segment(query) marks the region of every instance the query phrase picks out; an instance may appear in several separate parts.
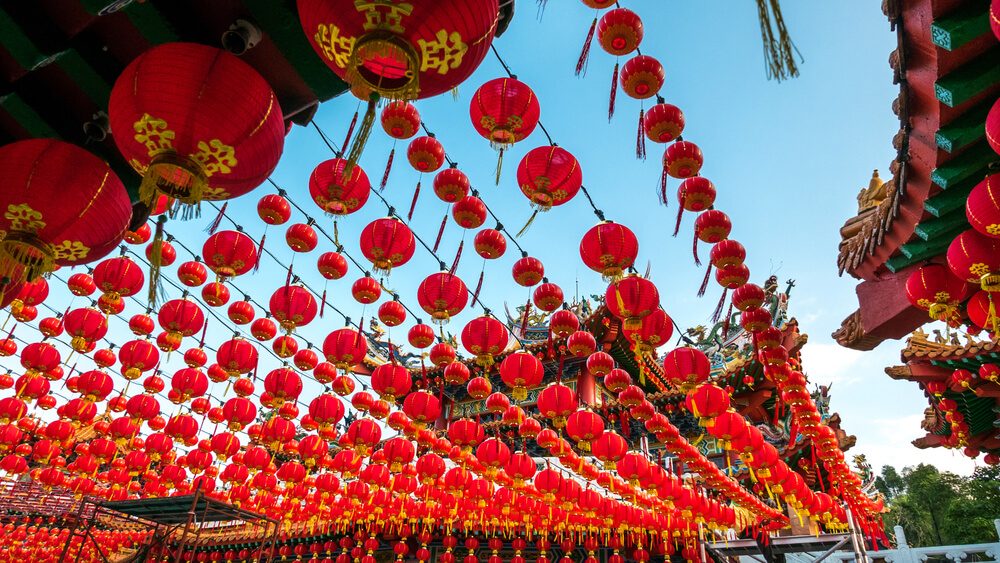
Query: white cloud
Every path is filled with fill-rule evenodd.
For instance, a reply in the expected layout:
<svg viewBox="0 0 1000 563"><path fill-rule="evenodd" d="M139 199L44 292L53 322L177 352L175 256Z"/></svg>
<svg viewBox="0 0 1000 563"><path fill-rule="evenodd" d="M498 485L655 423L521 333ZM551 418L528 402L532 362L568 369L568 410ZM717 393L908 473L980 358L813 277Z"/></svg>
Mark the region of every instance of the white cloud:
<svg viewBox="0 0 1000 563"><path fill-rule="evenodd" d="M809 342L802 349L802 361L811 382L817 384L838 384L844 386L848 386L861 380L863 375L858 365L864 358L864 353L842 347L835 343L817 343Z"/></svg>
<svg viewBox="0 0 1000 563"><path fill-rule="evenodd" d="M868 421L864 430L858 432L859 436L857 452L853 449L850 453L865 453L872 466L878 471L885 465L892 465L898 469L923 463L934 465L940 470L965 475L970 475L976 466L976 462L962 454L960 450L940 448L917 449L910 442L926 434L919 426L923 418L922 413L889 418L875 418Z"/></svg>

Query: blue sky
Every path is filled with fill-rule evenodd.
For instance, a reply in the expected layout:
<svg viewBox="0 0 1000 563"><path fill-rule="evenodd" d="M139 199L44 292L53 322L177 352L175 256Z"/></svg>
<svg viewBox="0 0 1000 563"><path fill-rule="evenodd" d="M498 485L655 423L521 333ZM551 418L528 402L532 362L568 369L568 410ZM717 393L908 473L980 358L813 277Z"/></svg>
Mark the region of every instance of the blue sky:
<svg viewBox="0 0 1000 563"><path fill-rule="evenodd" d="M882 368L897 362L901 343L889 342L865 355L838 347L829 335L856 306L853 278L838 278L835 261L841 224L856 211L855 196L876 167L886 173L894 153L890 142L899 125L889 106L896 94L887 60L895 39L876 2L784 2L785 20L804 58L800 77L780 84L766 80L755 7L753 2L637 0L624 3L641 15L647 26L642 51L663 61L667 74L662 96L683 109L688 123L683 137L698 144L706 154L703 172L719 189L718 207L733 217L733 236L747 247L754 281L761 282L771 274L796 280L790 310L811 338L805 349L805 364L813 383L833 383L833 408L843 414L845 428L859 437L855 453L865 453L875 465L930 462L964 473L972 472L973 462L944 450L918 451L908 441L921 435L919 420L926 403L916 385L889 380ZM607 123L607 97L614 59L594 44L586 77L575 78L573 69L593 12L574 0L551 0L540 22L531 0L519 0L515 21L495 46L516 74L534 89L541 102L542 121L555 139L581 161L586 185L609 219L626 224L639 236L641 270L649 262L665 308L683 327L707 323L720 293L714 285L702 300L695 296L704 271L694 266L691 255L692 218L687 216L678 239L671 237L677 202L666 209L657 203L661 147L648 143L649 160L637 161L634 156L638 102L619 93L615 119ZM509 151L499 187L492 182L497 153L475 132L468 117L469 99L477 86L504 73L494 57L490 56L460 90L457 102L449 94L416 104L423 118L510 232L517 232L532 212L515 181L516 162L529 150L547 143L540 130ZM577 249L580 238L597 221L583 196L540 216L518 243L544 262L549 279L562 286L568 297L604 292L605 284L581 263ZM306 184L313 167L332 156L313 128L294 127L273 178L331 234L332 223L310 200ZM356 320L374 314L374 306L364 310L349 297L350 283L362 274L352 266L347 278L325 284L314 268L316 257L333 246L321 238L320 249L295 259L295 271L317 292L327 285L329 301ZM507 256L485 265L484 300L497 313L524 303L529 294L511 280L510 267L516 257L511 244ZM416 311L416 285L438 266L419 246L413 261L393 272L387 283ZM404 215L419 175L406 163L404 143L398 143L395 165L384 196ZM426 175L412 228L431 244L447 206L434 196ZM322 105L316 122L339 144L358 105L358 100L345 96ZM285 271L268 258L259 273L235 281L261 305L285 278ZM340 236L350 254L363 261L356 241L363 226L386 211L373 196L363 210L339 222ZM255 238L265 231L254 210L258 197L273 191L267 184L251 195L229 203L229 214ZM360 162L374 183L380 180L392 142L377 128ZM201 221L168 223L168 230L195 252L200 252L204 226L214 214L206 209ZM473 286L484 264L471 248L473 233L467 233L459 275ZM298 333L317 345L341 320L329 313ZM450 220L439 253L449 265L464 233ZM284 227L269 228L267 246L287 262L291 253L282 242ZM210 342L228 338L220 324L210 319ZM453 332L478 313L470 308L448 326ZM278 365L276 359L263 355L262 374ZM180 366L179 353L163 366L168 374ZM407 324L391 332L395 341L404 341ZM123 321L113 321L112 334L126 335ZM320 390L310 383L302 396L309 399ZM294 212L292 222L305 222L303 215ZM179 263L192 257L179 249Z"/></svg>

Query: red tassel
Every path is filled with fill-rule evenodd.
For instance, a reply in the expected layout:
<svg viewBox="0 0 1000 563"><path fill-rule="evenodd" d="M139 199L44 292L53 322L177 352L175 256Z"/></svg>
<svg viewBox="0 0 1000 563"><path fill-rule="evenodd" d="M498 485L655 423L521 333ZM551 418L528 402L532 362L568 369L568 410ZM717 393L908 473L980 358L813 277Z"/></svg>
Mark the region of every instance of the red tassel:
<svg viewBox="0 0 1000 563"><path fill-rule="evenodd" d="M443 218L436 237L432 252L436 254L438 250L447 224L448 214L446 213Z"/></svg>
<svg viewBox="0 0 1000 563"><path fill-rule="evenodd" d="M683 196L680 200L676 217L675 228L673 232L673 236L675 237L678 235L681 223L684 210L684 201Z"/></svg>
<svg viewBox="0 0 1000 563"><path fill-rule="evenodd" d="M394 159L395 149L395 142L390 152L382 179L380 184L379 191L383 191L386 186L392 167Z"/></svg>
<svg viewBox="0 0 1000 563"><path fill-rule="evenodd" d="M692 250L694 261L696 266L701 266L701 262L698 253L698 244L699 240L696 232L693 238L693 243Z"/></svg>
<svg viewBox="0 0 1000 563"><path fill-rule="evenodd" d="M206 321L204 325L203 324L203 329L199 342L199 348L203 348L204 346L208 326L207 318Z"/></svg>
<svg viewBox="0 0 1000 563"><path fill-rule="evenodd" d="M264 233L261 238L258 245L257 252L257 260L255 264L253 270L255 274L259 270L263 257L263 251L265 243L266 237L266 233Z"/></svg>
<svg viewBox="0 0 1000 563"><path fill-rule="evenodd" d="M710 263L706 269L706 272L701 285L697 294L698 297L703 297L707 290L712 271L712 266Z"/></svg>
<svg viewBox="0 0 1000 563"><path fill-rule="evenodd" d="M720 318L728 296L728 287L723 292L718 303L716 308L712 316L712 322L718 322Z"/></svg>
<svg viewBox="0 0 1000 563"><path fill-rule="evenodd" d="M461 241L457 251L452 265L450 269L450 272L453 276L457 270L463 250L464 245L464 241L465 240Z"/></svg>
<svg viewBox="0 0 1000 563"><path fill-rule="evenodd" d="M321 299L321 305L319 313L319 317L323 319L323 315L325 308L326 302L327 290L324 288Z"/></svg>
<svg viewBox="0 0 1000 563"><path fill-rule="evenodd" d="M585 76L585 71L589 57L589 54L597 23L597 18L595 17L592 22L587 35L579 58L575 69L575 73L578 77L582 72Z"/></svg>
<svg viewBox="0 0 1000 563"><path fill-rule="evenodd" d="M228 201L226 201L219 210L219 211L216 217L206 230L210 235L215 233L219 228L224 217L228 205Z"/></svg>
<svg viewBox="0 0 1000 563"><path fill-rule="evenodd" d="M732 318L733 309L733 305L731 301L730 302L727 311L726 317L723 322L723 329L722 333L724 339L728 335L730 327L730 323Z"/></svg>
<svg viewBox="0 0 1000 563"><path fill-rule="evenodd" d="M639 114L636 144L636 158L644 160L646 159L646 150L644 126L644 110L642 107Z"/></svg>
<svg viewBox="0 0 1000 563"><path fill-rule="evenodd" d="M619 68L619 64L616 62L613 72L610 94L609 98L608 119L610 123L615 111L615 106L618 87Z"/></svg>
<svg viewBox="0 0 1000 563"><path fill-rule="evenodd" d="M348 129L343 143L340 147L345 147L349 146L350 141L357 123L359 114L357 110L356 110Z"/></svg>
<svg viewBox="0 0 1000 563"><path fill-rule="evenodd" d="M631 432L627 410L622 410L620 414L620 421L622 429L622 433L625 438L630 438Z"/></svg>
<svg viewBox="0 0 1000 563"><path fill-rule="evenodd" d="M484 280L484 271L481 271L477 285L473 293L471 301L473 304L477 302Z"/></svg>
<svg viewBox="0 0 1000 563"><path fill-rule="evenodd" d="M520 331L522 338L526 335L526 331L532 303L530 297L526 303L523 315L521 324Z"/></svg>
<svg viewBox="0 0 1000 563"><path fill-rule="evenodd" d="M666 207L668 206L667 188L668 176L668 171L665 165L662 169L661 174L659 190L659 200L661 204Z"/></svg>
<svg viewBox="0 0 1000 563"><path fill-rule="evenodd" d="M290 263L287 270L286 279L284 286L287 288L290 284L292 277L292 264Z"/></svg>
<svg viewBox="0 0 1000 563"><path fill-rule="evenodd" d="M420 192L421 186L421 182L422 181L418 180L412 199L407 218L408 221L412 220L412 218L418 199Z"/></svg>

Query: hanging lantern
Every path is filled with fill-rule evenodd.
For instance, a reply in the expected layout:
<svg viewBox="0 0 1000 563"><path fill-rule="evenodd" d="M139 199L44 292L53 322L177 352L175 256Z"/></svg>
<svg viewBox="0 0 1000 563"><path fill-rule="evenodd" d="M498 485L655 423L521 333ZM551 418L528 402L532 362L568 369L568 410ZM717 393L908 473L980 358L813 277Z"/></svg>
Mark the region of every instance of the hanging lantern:
<svg viewBox="0 0 1000 563"><path fill-rule="evenodd" d="M658 103L644 113L642 128L647 138L654 142L661 143L670 143L680 137L684 130L685 122L683 112L676 106L665 103Z"/></svg>
<svg viewBox="0 0 1000 563"><path fill-rule="evenodd" d="M248 301L235 301L227 308L227 315L231 321L238 325L244 325L253 321L255 316L255 311L253 305Z"/></svg>
<svg viewBox="0 0 1000 563"><path fill-rule="evenodd" d="M378 300L381 295L382 287L380 283L375 279L369 276L365 276L357 280L352 284L351 293L355 300L362 304L371 304Z"/></svg>
<svg viewBox="0 0 1000 563"><path fill-rule="evenodd" d="M1000 323L997 322L996 308L992 298L992 294L986 291L977 291L969 300L966 304L966 312L971 322L976 326L995 334L1000 334Z"/></svg>
<svg viewBox="0 0 1000 563"><path fill-rule="evenodd" d="M274 169L282 152L285 132L282 114L277 100L269 85L255 70L235 56L222 50L193 43L167 43L148 50L130 63L115 82L109 102L109 118L115 141L126 160L144 177L140 189L140 200L152 203L160 193L184 204L196 204L203 200L225 200L247 193L261 184Z"/></svg>
<svg viewBox="0 0 1000 563"><path fill-rule="evenodd" d="M383 303L379 308L377 314L380 321L388 327L393 327L401 325L406 320L406 308L398 301L394 300Z"/></svg>
<svg viewBox="0 0 1000 563"><path fill-rule="evenodd" d="M257 366L258 360L258 353L256 347L245 339L236 337L222 343L219 347L216 354L218 365L231 377L253 372Z"/></svg>
<svg viewBox="0 0 1000 563"><path fill-rule="evenodd" d="M147 372L155 368L159 363L160 359L159 352L155 346L147 340L133 340L123 344L119 350L118 355L123 376L129 380L134 380L140 377L142 373Z"/></svg>
<svg viewBox="0 0 1000 563"><path fill-rule="evenodd" d="M622 56L634 52L639 46L643 38L643 23L636 13L626 8L617 8L605 13L600 19L596 29L597 40L603 49L608 53L614 56Z"/></svg>
<svg viewBox="0 0 1000 563"><path fill-rule="evenodd" d="M663 310L658 308L641 320L640 327L636 330L624 329L624 335L631 342L636 353L645 353L652 352L668 342L673 333L673 321Z"/></svg>
<svg viewBox="0 0 1000 563"><path fill-rule="evenodd" d="M1000 174L992 174L974 187L966 200L966 215L971 226L981 234L1000 239ZM1000 146L1000 108L1000 104L996 104L992 113L997 115L996 137L989 140L996 143L995 148Z"/></svg>
<svg viewBox="0 0 1000 563"><path fill-rule="evenodd" d="M402 365L387 363L379 366L374 369L371 376L371 381L372 389L382 398L393 403L398 397L405 396L409 391L412 384L412 380L408 370Z"/></svg>
<svg viewBox="0 0 1000 563"><path fill-rule="evenodd" d="M473 126L479 134L488 140L493 148L502 151L529 136L538 124L540 113L540 106L536 96L530 87L515 78L497 78L484 83L474 94L471 101L470 114Z"/></svg>
<svg viewBox="0 0 1000 563"><path fill-rule="evenodd" d="M339 253L330 251L321 254L317 261L317 267L321 275L328 280L334 280L339 279L345 276L348 270L348 266L346 258Z"/></svg>
<svg viewBox="0 0 1000 563"><path fill-rule="evenodd" d="M490 47L498 16L497 0L446 1L429 4L402 5L358 4L348 0L323 1L315 0L299 0L297 6L303 29L315 51L338 76L350 85L353 93L363 99L375 94L395 100L408 100L431 97L450 90L469 77L482 61Z"/></svg>
<svg viewBox="0 0 1000 563"><path fill-rule="evenodd" d="M715 209L711 209L700 214L696 220L695 225L695 235L699 241L714 244L727 239L732 229L732 223L728 216L723 212Z"/></svg>
<svg viewBox="0 0 1000 563"><path fill-rule="evenodd" d="M271 314L286 332L291 333L295 328L309 324L316 316L318 309L315 299L307 289L299 285L288 285L277 288L269 300L269 309Z"/></svg>
<svg viewBox="0 0 1000 563"><path fill-rule="evenodd" d="M316 166L309 178L309 193L316 205L325 212L335 216L346 216L362 208L369 198L371 191L371 185L368 177L364 170L358 165L351 166L344 158L334 158L323 162Z"/></svg>
<svg viewBox="0 0 1000 563"><path fill-rule="evenodd" d="M441 401L434 394L424 391L417 391L407 395L403 403L403 411L418 427L422 428L438 420L441 415Z"/></svg>
<svg viewBox="0 0 1000 563"><path fill-rule="evenodd" d="M487 210L483 201L477 197L469 195L459 200L452 206L452 215L457 224L463 228L468 229L475 229L481 227L485 222L487 214Z"/></svg>
<svg viewBox="0 0 1000 563"><path fill-rule="evenodd" d="M203 246L202 255L208 268L221 278L231 278L247 273L256 265L258 259L256 247L256 243L246 234L236 231L220 231L208 237Z"/></svg>
<svg viewBox="0 0 1000 563"><path fill-rule="evenodd" d="M351 370L363 361L367 352L367 341L361 332L343 327L328 334L324 341L322 349L326 359L342 370Z"/></svg>
<svg viewBox="0 0 1000 563"><path fill-rule="evenodd" d="M767 295L761 287L755 284L745 283L733 290L732 303L735 308L741 311L745 311L754 308L762 307Z"/></svg>
<svg viewBox="0 0 1000 563"><path fill-rule="evenodd" d="M145 281L145 277L141 267L129 258L123 257L117 257L103 260L95 266L93 274L93 281L105 299L105 303L117 305L121 303L123 298L135 295L141 290Z"/></svg>
<svg viewBox="0 0 1000 563"><path fill-rule="evenodd" d="M307 253L315 249L318 244L318 236L311 224L303 223L292 224L286 231L285 236L286 243L294 252Z"/></svg>
<svg viewBox="0 0 1000 563"><path fill-rule="evenodd" d="M207 269L202 263L194 261L189 261L181 264L177 270L177 276L181 283L188 287L198 287L204 284L207 280L208 276Z"/></svg>
<svg viewBox="0 0 1000 563"><path fill-rule="evenodd" d="M698 175L704 162L701 149L694 143L687 141L677 141L668 146L664 152L663 159L663 168L664 174L674 178L687 179Z"/></svg>
<svg viewBox="0 0 1000 563"><path fill-rule="evenodd" d="M993 104L987 115L985 123L985 132L987 140L990 145L996 153L1000 154L1000 99ZM990 25L995 36L1000 40L1000 3L996 0L992 0L990 10Z"/></svg>
<svg viewBox="0 0 1000 563"><path fill-rule="evenodd" d="M686 405L688 409L695 417L699 418L701 426L710 426L714 424L712 420L727 410L731 404L728 393L717 385L705 384L687 392L686 399Z"/></svg>
<svg viewBox="0 0 1000 563"><path fill-rule="evenodd" d="M16 142L0 147L0 165L5 185L0 202L3 215L0 226L0 277L9 279L11 284L34 280L41 275L53 271L56 267L90 263L105 256L121 242L131 215L131 206L124 187L105 162L76 146L56 140L32 139Z"/></svg>
<svg viewBox="0 0 1000 563"><path fill-rule="evenodd" d="M549 318L548 323L549 331L558 338L566 338L578 331L580 325L580 321L576 314L571 310L567 309L563 309L553 313ZM569 342L566 346L569 347Z"/></svg>
<svg viewBox="0 0 1000 563"><path fill-rule="evenodd" d="M606 281L613 281L620 278L626 269L633 265L638 253L638 242L636 236L628 227L612 222L603 222L589 229L582 239L580 245L580 254L585 266L601 274Z"/></svg>
<svg viewBox="0 0 1000 563"><path fill-rule="evenodd" d="M947 252L948 266L957 277L972 283L979 283L984 291L991 292L1000 291L1000 239L984 235L975 230L970 229L957 236L950 245Z"/></svg>
<svg viewBox="0 0 1000 563"><path fill-rule="evenodd" d="M583 330L579 330L567 336L566 346L570 353L579 357L588 356L592 354L596 351L597 345L596 340L590 332Z"/></svg>
<svg viewBox="0 0 1000 563"><path fill-rule="evenodd" d="M488 316L484 316L474 319L466 324L461 333L461 340L464 347L467 351L475 356L477 365L488 367L494 363L494 356L506 349L508 341L508 330L499 320Z"/></svg>
<svg viewBox="0 0 1000 563"><path fill-rule="evenodd" d="M533 291L533 301L536 307L541 310L547 312L552 312L559 308L563 303L564 296L560 287L556 284L545 281Z"/></svg>
<svg viewBox="0 0 1000 563"><path fill-rule="evenodd" d="M67 286L71 293L76 296L91 296L96 290L96 283L91 275L84 273L77 273L69 277L67 281Z"/></svg>
<svg viewBox="0 0 1000 563"><path fill-rule="evenodd" d="M551 419L553 424L557 429L565 426L567 419L578 407L577 398L574 390L560 383L551 383L538 394L537 405L540 413L547 418Z"/></svg>
<svg viewBox="0 0 1000 563"><path fill-rule="evenodd" d="M386 104L381 113L380 122L385 132L394 139L401 140L411 138L420 130L421 120L419 112L414 105L402 100L398 100Z"/></svg>
<svg viewBox="0 0 1000 563"><path fill-rule="evenodd" d="M539 259L532 257L524 256L515 262L512 268L512 274L515 282L524 287L531 287L541 282L544 276L544 268L542 263Z"/></svg>
<svg viewBox="0 0 1000 563"><path fill-rule="evenodd" d="M936 264L931 264L920 267L909 276L906 283L906 293L911 305L928 312L931 319L943 321L947 321L953 317L957 308L965 298L969 285L963 280L956 277L947 266Z"/></svg>
<svg viewBox="0 0 1000 563"><path fill-rule="evenodd" d="M585 409L575 410L568 418L566 425L566 432L568 436L576 442L578 447L583 451L591 451L591 443L604 434L605 428L604 420L597 414L592 411Z"/></svg>
<svg viewBox="0 0 1000 563"><path fill-rule="evenodd" d="M654 284L645 278L633 274L619 281L610 284L605 295L605 304L611 314L623 320L623 325L626 330L637 330L641 328L641 320L659 307L659 294Z"/></svg>
<svg viewBox="0 0 1000 563"><path fill-rule="evenodd" d="M646 55L637 55L626 62L621 68L619 79L622 91L632 98L642 100L655 96L663 86L665 79L663 65L653 57Z"/></svg>
<svg viewBox="0 0 1000 563"><path fill-rule="evenodd" d="M67 335L71 337L71 347L78 352L83 352L91 345L106 335L108 328L107 318L98 310L91 308L79 308L68 311L63 317L63 323Z"/></svg>
<svg viewBox="0 0 1000 563"><path fill-rule="evenodd" d="M401 266L411 259L415 250L415 239L411 230L400 220L389 217L377 219L368 224L363 230L360 237L360 247L365 257L372 262L374 270L381 273L388 274L394 266Z"/></svg>
<svg viewBox="0 0 1000 563"><path fill-rule="evenodd" d="M422 349L427 347L434 343L435 337L433 328L423 323L418 323L409 329L407 336L408 341L410 345L416 348Z"/></svg>
<svg viewBox="0 0 1000 563"><path fill-rule="evenodd" d="M468 195L471 188L471 184L467 175L457 168L453 166L437 173L434 178L433 183L433 190L438 198L447 203L454 203L464 198Z"/></svg>
<svg viewBox="0 0 1000 563"><path fill-rule="evenodd" d="M288 201L280 195L276 194L269 194L264 196L258 201L257 208L257 212L262 221L269 225L281 225L288 221L291 215L291 207Z"/></svg>
<svg viewBox="0 0 1000 563"><path fill-rule="evenodd" d="M696 348L688 347L679 347L668 353L664 359L664 375L669 382L685 391L693 388L708 379L711 368L710 362L705 354Z"/></svg>
<svg viewBox="0 0 1000 563"><path fill-rule="evenodd" d="M499 367L500 377L505 384L512 389L512 397L518 401L524 401L527 397L527 389L535 387L543 381L544 369L540 360L530 353L520 351L509 355L502 361Z"/></svg>
<svg viewBox="0 0 1000 563"><path fill-rule="evenodd" d="M582 185L582 173L579 163L575 157L563 148L554 145L539 147L531 150L522 158L517 171L517 180L522 192L539 211L548 211L551 207L564 204L578 193Z"/></svg>
<svg viewBox="0 0 1000 563"><path fill-rule="evenodd" d="M505 236L500 231L493 229L485 229L478 232L474 239L474 247L477 253L485 259L496 259L503 256L507 247L507 242Z"/></svg>
<svg viewBox="0 0 1000 563"><path fill-rule="evenodd" d="M449 344L444 342L440 342L433 345L428 354L429 360L436 366L441 367L449 365L455 362L457 356L455 349Z"/></svg>
<svg viewBox="0 0 1000 563"><path fill-rule="evenodd" d="M460 313L466 307L468 300L468 291L465 285L459 277L448 272L439 272L430 275L422 281L418 288L417 293L418 302L422 309L431 316L433 321L439 324L445 324L454 316Z"/></svg>
<svg viewBox="0 0 1000 563"><path fill-rule="evenodd" d="M413 168L422 173L428 173L436 171L444 164L446 159L444 149L441 143L435 138L431 136L423 136L417 138L410 142L407 151L407 157Z"/></svg>

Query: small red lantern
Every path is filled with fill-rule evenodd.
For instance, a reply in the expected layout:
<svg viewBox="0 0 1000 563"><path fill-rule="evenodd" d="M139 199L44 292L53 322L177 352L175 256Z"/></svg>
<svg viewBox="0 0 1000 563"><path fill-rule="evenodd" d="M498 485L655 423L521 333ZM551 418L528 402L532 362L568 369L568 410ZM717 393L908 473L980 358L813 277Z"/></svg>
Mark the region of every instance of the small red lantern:
<svg viewBox="0 0 1000 563"><path fill-rule="evenodd" d="M178 268L177 276L181 283L189 287L199 287L207 281L207 269L202 263L194 261L183 262Z"/></svg>
<svg viewBox="0 0 1000 563"><path fill-rule="evenodd" d="M389 217L377 219L368 224L363 230L360 237L360 247L365 257L372 262L374 270L378 272L388 274L393 267L405 264L412 258L415 248L415 239L411 230L403 223L397 219Z"/></svg>
<svg viewBox="0 0 1000 563"><path fill-rule="evenodd" d="M281 225L288 221L291 215L291 207L288 201L280 195L276 194L269 194L264 196L258 201L257 208L258 215L267 225Z"/></svg>
<svg viewBox="0 0 1000 563"><path fill-rule="evenodd" d="M466 229L475 229L481 227L485 222L487 214L487 210L483 201L477 197L469 195L464 197L456 202L452 207L452 216L458 225Z"/></svg>
<svg viewBox="0 0 1000 563"><path fill-rule="evenodd" d="M316 166L310 176L309 183L309 192L313 200L320 209L335 216L345 216L355 212L365 205L371 193L371 185L368 177L360 165L351 165L344 158L334 158L323 162Z"/></svg>
<svg viewBox="0 0 1000 563"><path fill-rule="evenodd" d="M422 173L427 173L436 171L441 168L445 161L445 152L441 143L435 138L431 136L423 136L417 138L410 142L407 151L407 157L413 168Z"/></svg>
<svg viewBox="0 0 1000 563"><path fill-rule="evenodd" d="M408 341L410 345L416 348L422 349L427 347L434 343L435 337L433 328L423 323L419 323L410 328L407 335Z"/></svg>
<svg viewBox="0 0 1000 563"><path fill-rule="evenodd" d="M258 258L255 242L244 233L236 231L219 231L209 237L203 245L202 256L208 268L221 278L228 278L238 276L249 272L257 262Z"/></svg>
<svg viewBox="0 0 1000 563"><path fill-rule="evenodd" d="M454 363L457 356L455 350L451 345L444 342L441 342L432 346L429 352L429 359L434 366L442 367Z"/></svg>
<svg viewBox="0 0 1000 563"><path fill-rule="evenodd" d="M461 362L453 361L445 366L442 375L444 378L446 383L453 385L464 385L469 382L471 374L469 368Z"/></svg>
<svg viewBox="0 0 1000 563"><path fill-rule="evenodd" d="M665 103L658 103L644 113L642 125L646 137L656 143L669 143L681 136L685 125L685 119L682 111L676 106Z"/></svg>
<svg viewBox="0 0 1000 563"><path fill-rule="evenodd" d="M433 188L435 193L438 198L447 203L455 203L468 195L471 188L471 184L469 178L460 170L453 166L437 173L434 178L433 183Z"/></svg>
<svg viewBox="0 0 1000 563"><path fill-rule="evenodd" d="M616 56L622 56L634 52L639 46L643 38L643 23L636 13L626 8L617 8L605 13L600 19L596 29L597 40L603 49L610 54Z"/></svg>
<svg viewBox="0 0 1000 563"><path fill-rule="evenodd" d="M402 100L397 100L386 104L381 113L380 121L384 131L394 139L401 140L411 138L420 130L421 120L419 112L414 105Z"/></svg>
<svg viewBox="0 0 1000 563"><path fill-rule="evenodd" d="M371 304L378 300L381 295L382 287L380 283L375 279L369 276L365 276L355 281L352 285L351 292L355 300L363 304Z"/></svg>
<svg viewBox="0 0 1000 563"><path fill-rule="evenodd" d="M745 311L749 309L759 307L764 303L766 296L764 290L755 284L745 283L734 290L732 297L732 303L735 308L741 311Z"/></svg>
<svg viewBox="0 0 1000 563"><path fill-rule="evenodd" d="M947 252L948 265L954 274L960 278L973 283L979 283L984 291L991 292L1000 291L1000 239L985 235L971 228L957 236L952 242Z"/></svg>
<svg viewBox="0 0 1000 563"><path fill-rule="evenodd" d="M650 314L659 307L659 294L655 285L651 281L634 274L619 281L610 284L605 294L605 303L610 313L624 321L623 325L626 330L638 330L641 326L642 318Z"/></svg>
<svg viewBox="0 0 1000 563"><path fill-rule="evenodd" d="M601 274L606 281L612 281L621 277L626 269L633 265L638 253L638 242L636 236L628 227L612 222L603 222L593 227L585 233L580 244L580 254L585 266Z"/></svg>
<svg viewBox="0 0 1000 563"><path fill-rule="evenodd" d="M646 55L637 55L626 62L621 68L619 79L622 91L632 98L641 100L650 98L656 95L663 86L665 79L663 66L656 58Z"/></svg>
<svg viewBox="0 0 1000 563"><path fill-rule="evenodd" d="M540 106L536 96L529 86L514 78L497 78L484 83L473 95L470 108L470 114L473 126L479 134L488 140L495 149L502 151L530 135L537 125L540 115Z"/></svg>
<svg viewBox="0 0 1000 563"><path fill-rule="evenodd" d="M657 309L641 320L640 327L636 330L624 329L624 336L631 341L636 352L641 353L651 352L667 343L673 333L673 320L661 309Z"/></svg>
<svg viewBox="0 0 1000 563"><path fill-rule="evenodd" d="M322 349L326 359L337 367L344 370L350 370L362 361L367 353L367 341L362 332L346 328L342 328L332 332L325 338Z"/></svg>
<svg viewBox="0 0 1000 563"><path fill-rule="evenodd" d="M460 313L466 307L468 300L468 291L465 285L459 277L448 272L438 272L429 276L422 281L417 290L418 302L423 310L431 316L434 322L445 324L454 316Z"/></svg>
<svg viewBox="0 0 1000 563"><path fill-rule="evenodd" d="M560 383L554 383L549 385L540 392L537 401L539 412L544 416L552 420L553 424L556 428L562 428L566 423L567 418L576 410L578 405L576 394L574 390Z"/></svg>
<svg viewBox="0 0 1000 563"><path fill-rule="evenodd" d="M412 380L408 370L402 365L387 363L379 366L374 369L371 376L371 381L372 389L382 398L388 401L393 402L399 397L406 395L409 391L412 384Z"/></svg>
<svg viewBox="0 0 1000 563"><path fill-rule="evenodd" d="M552 312L559 308L563 303L564 296L560 287L556 284L545 281L534 290L533 295L533 301L536 307L545 312Z"/></svg>
<svg viewBox="0 0 1000 563"><path fill-rule="evenodd" d="M500 353L507 347L508 339L508 329L498 320L489 316L483 316L475 319L466 324L461 333L461 340L465 349L476 357L476 363L481 366L488 367L494 363L494 356Z"/></svg>
<svg viewBox="0 0 1000 563"><path fill-rule="evenodd" d="M507 247L507 242L505 236L500 231L493 229L484 229L476 234L474 241L474 247L477 253L485 259L496 259L503 256Z"/></svg>
<svg viewBox="0 0 1000 563"><path fill-rule="evenodd" d="M590 332L583 330L578 330L568 336L566 343L567 348L572 355L580 357L588 356L596 351L597 345L596 340Z"/></svg>
<svg viewBox="0 0 1000 563"><path fill-rule="evenodd" d="M310 252L315 249L318 244L318 236L314 228L310 224L300 223L291 225L286 231L285 236L286 242L291 249L296 252L305 253Z"/></svg>
<svg viewBox="0 0 1000 563"><path fill-rule="evenodd" d="M592 442L604 434L605 428L603 419L593 411L582 409L574 412L568 417L566 425L566 432L569 437L574 440L582 451L590 451Z"/></svg>
<svg viewBox="0 0 1000 563"><path fill-rule="evenodd" d="M72 294L76 296L89 296L93 294L96 289L96 284L91 275L84 273L77 273L69 277L67 281L67 286Z"/></svg>
<svg viewBox="0 0 1000 563"><path fill-rule="evenodd" d="M582 185L582 173L579 163L575 157L563 148L553 145L540 147L531 150L522 158L517 171L517 180L522 192L538 210L544 211L567 202L577 194Z"/></svg>
<svg viewBox="0 0 1000 563"><path fill-rule="evenodd" d="M690 347L679 347L668 353L664 359L664 374L668 381L686 391L705 381L709 376L711 367L707 356L700 350Z"/></svg>
<svg viewBox="0 0 1000 563"><path fill-rule="evenodd" d="M560 338L565 338L579 330L580 322L576 314L567 308L554 312L550 317L548 322L549 330L552 334ZM567 343L568 348L570 343Z"/></svg>
<svg viewBox="0 0 1000 563"><path fill-rule="evenodd" d="M965 280L957 278L948 267L938 264L931 264L920 267L909 276L906 283L906 294L911 304L919 309L928 311L931 319L946 321L952 318L958 305L964 300L968 290L968 285Z"/></svg>
<svg viewBox="0 0 1000 563"><path fill-rule="evenodd" d="M339 253L330 251L321 254L317 261L317 267L321 275L328 280L334 280L339 279L345 276L348 270L347 260Z"/></svg>
<svg viewBox="0 0 1000 563"><path fill-rule="evenodd" d="M309 324L316 316L318 309L316 301L312 294L304 287L297 285L281 286L273 293L269 301L269 309L272 315L284 330L290 333L297 327Z"/></svg>
<svg viewBox="0 0 1000 563"><path fill-rule="evenodd" d="M399 301L394 300L383 303L379 308L377 314L380 321L388 327L393 327L398 326L404 322L406 318L406 310Z"/></svg>
<svg viewBox="0 0 1000 563"><path fill-rule="evenodd" d="M544 278L544 268L542 263L539 259L532 257L524 256L515 262L512 268L512 274L515 281L519 285L526 287L531 287L539 283Z"/></svg>

